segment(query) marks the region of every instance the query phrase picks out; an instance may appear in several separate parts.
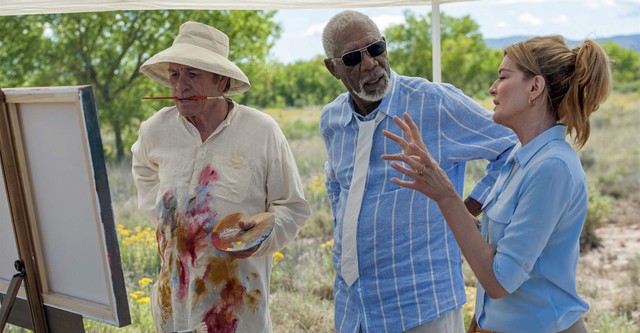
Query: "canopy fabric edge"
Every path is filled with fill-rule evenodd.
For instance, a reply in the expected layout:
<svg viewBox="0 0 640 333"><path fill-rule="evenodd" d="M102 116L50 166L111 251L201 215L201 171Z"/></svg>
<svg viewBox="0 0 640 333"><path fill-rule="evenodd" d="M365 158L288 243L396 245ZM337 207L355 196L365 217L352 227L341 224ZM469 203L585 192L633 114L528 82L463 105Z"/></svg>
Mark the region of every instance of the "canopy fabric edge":
<svg viewBox="0 0 640 333"><path fill-rule="evenodd" d="M194 0L177 1L125 0L5 0L0 3L0 16L48 14L135 10L187 9L194 10L266 10L289 9L351 8L430 5L434 2L438 3L459 2L464 0L363 0L280 0Z"/></svg>

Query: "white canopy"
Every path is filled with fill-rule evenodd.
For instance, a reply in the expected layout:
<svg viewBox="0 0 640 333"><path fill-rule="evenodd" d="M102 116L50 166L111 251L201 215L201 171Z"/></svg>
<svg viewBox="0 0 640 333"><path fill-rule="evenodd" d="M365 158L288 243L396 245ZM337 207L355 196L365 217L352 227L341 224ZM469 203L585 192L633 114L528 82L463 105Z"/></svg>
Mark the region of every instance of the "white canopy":
<svg viewBox="0 0 640 333"><path fill-rule="evenodd" d="M432 5L432 16L433 34L432 38L433 54L433 81L441 81L440 19L439 4L444 3L458 2L470 0L176 0L172 1L168 0L1 0L0 5L0 16L26 15L35 14L60 13L95 12L108 11L133 10L187 9L204 10L252 10L330 8L350 8L396 6Z"/></svg>
<svg viewBox="0 0 640 333"><path fill-rule="evenodd" d="M205 10L221 10L225 9L238 10L296 9L323 8L347 8L370 7L399 6L425 5L464 1L466 0L176 0L172 1L168 0L1 0L0 5L0 16L35 14L56 13L91 12L126 10L190 9Z"/></svg>

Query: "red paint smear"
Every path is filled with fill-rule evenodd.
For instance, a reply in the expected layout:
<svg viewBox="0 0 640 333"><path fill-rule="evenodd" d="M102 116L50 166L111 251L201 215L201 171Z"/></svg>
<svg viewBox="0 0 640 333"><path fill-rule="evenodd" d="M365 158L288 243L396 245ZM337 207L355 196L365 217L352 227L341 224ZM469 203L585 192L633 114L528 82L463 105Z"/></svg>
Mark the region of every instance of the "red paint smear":
<svg viewBox="0 0 640 333"><path fill-rule="evenodd" d="M180 300L184 300L188 293L189 277L189 265L195 266L198 252L208 246L208 235L213 225L217 212L212 209L212 203L213 198L210 192L210 187L212 182L218 179L218 173L210 166L205 166L198 176L198 184L195 195L187 202L187 206L184 214L176 213L177 220L181 222L175 230L175 236L178 241L178 249L179 265L178 269L179 281L178 291L176 296Z"/></svg>
<svg viewBox="0 0 640 333"><path fill-rule="evenodd" d="M198 250L206 247L207 232L204 229L204 225L200 224L200 225L187 222L180 227L176 232L178 239L179 255L178 253L179 265L178 269L179 281L179 285L177 295L178 299L183 300L187 294L189 275L189 270L188 266L190 260L191 266L194 266Z"/></svg>
<svg viewBox="0 0 640 333"><path fill-rule="evenodd" d="M246 288L239 283L237 279L233 278L227 282L220 295L221 299L220 303L213 305L211 309L205 313L203 319L206 324L208 329L208 333L235 333L238 325L238 317L234 314L234 310L238 310L242 307L243 299L246 289Z"/></svg>
<svg viewBox="0 0 640 333"><path fill-rule="evenodd" d="M210 165L206 165L200 173L199 177L198 178L198 184L201 185L206 185L211 183L219 179L219 175Z"/></svg>
<svg viewBox="0 0 640 333"><path fill-rule="evenodd" d="M238 318L231 312L227 309L223 308L219 305L215 305L212 309L208 311L205 315L204 321L207 326L207 333L235 333L237 330L238 322Z"/></svg>
<svg viewBox="0 0 640 333"><path fill-rule="evenodd" d="M206 247L207 239L207 231L204 224L197 224L190 221L187 221L184 226L184 237L181 241L180 248L180 257L189 256L191 260L191 264L194 265L197 254L197 250L201 249Z"/></svg>
<svg viewBox="0 0 640 333"><path fill-rule="evenodd" d="M178 268L177 266L178 271L179 283L177 292L176 296L180 301L184 300L187 294L187 291L189 272L183 259L180 255L177 262Z"/></svg>

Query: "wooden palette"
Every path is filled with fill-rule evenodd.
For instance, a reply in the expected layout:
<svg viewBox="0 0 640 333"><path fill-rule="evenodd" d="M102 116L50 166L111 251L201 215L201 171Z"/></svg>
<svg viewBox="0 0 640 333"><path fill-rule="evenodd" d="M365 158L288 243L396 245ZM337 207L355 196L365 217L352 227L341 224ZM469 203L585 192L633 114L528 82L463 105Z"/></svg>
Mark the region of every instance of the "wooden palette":
<svg viewBox="0 0 640 333"><path fill-rule="evenodd" d="M226 216L221 219L214 228L212 234L212 241L214 246L221 251L230 252L240 252L249 250L261 244L270 234L273 229L275 221L274 213L262 212L247 218L242 213L233 213ZM245 231L239 225L239 221L244 220L256 220L256 225L252 228Z"/></svg>

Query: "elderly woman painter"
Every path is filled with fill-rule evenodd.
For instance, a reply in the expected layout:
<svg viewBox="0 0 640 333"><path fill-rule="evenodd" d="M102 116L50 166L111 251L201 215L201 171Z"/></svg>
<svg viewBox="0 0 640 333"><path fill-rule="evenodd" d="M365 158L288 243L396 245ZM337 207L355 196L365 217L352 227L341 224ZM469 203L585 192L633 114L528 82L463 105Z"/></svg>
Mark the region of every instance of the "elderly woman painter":
<svg viewBox="0 0 640 333"><path fill-rule="evenodd" d="M157 227L158 248L162 263L158 278L152 289L152 313L158 332L272 332L268 304L269 281L273 254L294 238L310 214L310 207L304 196L296 164L288 143L274 120L260 111L238 104L227 97L247 91L251 85L244 73L228 59L229 47L228 36L214 28L197 22L187 22L182 25L172 46L153 56L141 66L141 72L159 83L171 88L175 105L161 109L141 124L138 138L132 147L133 160L132 173L138 192L138 207ZM259 222L248 217L268 211L276 218L271 234L258 246L236 254L222 251L212 245L212 231L222 218L230 214L240 214L244 218L238 223L247 231Z"/></svg>
<svg viewBox="0 0 640 333"><path fill-rule="evenodd" d="M479 229L474 217L469 214L443 171L425 148L415 123L407 116L394 119L406 134L406 140L386 131L386 136L404 148L405 154L387 155L383 159L405 162L405 166L393 161L390 165L407 177L391 179L395 184L420 191L438 204L464 255L478 280L475 315L480 331L549 333L556 332L587 333L582 317L588 309L587 303L577 294L576 271L579 254L579 239L587 212L587 181L579 159L571 144L564 139L571 134L578 149L588 141L590 130L589 117L607 97L612 85L608 57L602 48L590 39L573 49L569 49L560 35L534 38L508 46L498 71L498 78L489 90L494 99L494 121L513 130L521 141L511 153L484 206Z"/></svg>

